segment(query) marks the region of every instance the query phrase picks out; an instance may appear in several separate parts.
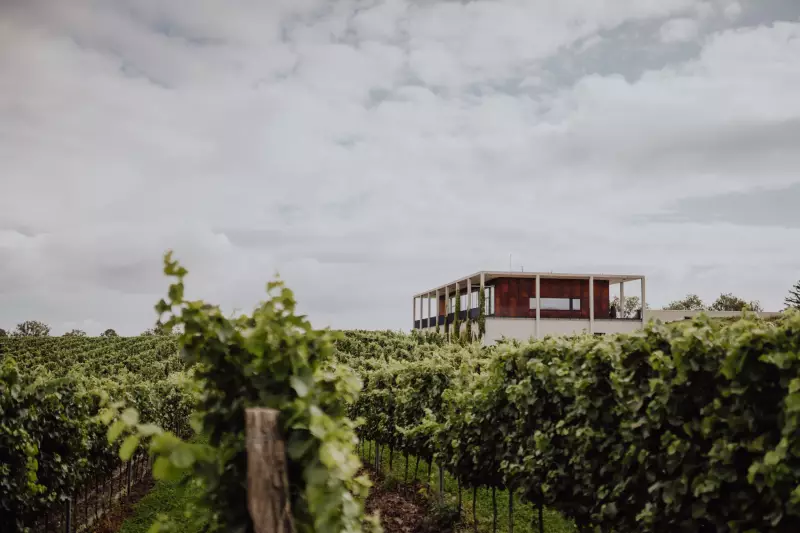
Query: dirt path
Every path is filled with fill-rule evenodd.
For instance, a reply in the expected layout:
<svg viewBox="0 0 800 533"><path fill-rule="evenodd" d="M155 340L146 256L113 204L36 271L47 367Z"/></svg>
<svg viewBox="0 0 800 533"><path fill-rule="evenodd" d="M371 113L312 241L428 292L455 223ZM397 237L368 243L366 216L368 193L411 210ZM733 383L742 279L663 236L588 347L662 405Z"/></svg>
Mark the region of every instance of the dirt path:
<svg viewBox="0 0 800 533"><path fill-rule="evenodd" d="M103 516L97 523L92 525L92 533L114 533L118 531L127 517L131 515L134 504L147 495L154 485L154 481L149 477L142 482L132 487L130 496L120 500L118 505L110 512Z"/></svg>
<svg viewBox="0 0 800 533"><path fill-rule="evenodd" d="M366 502L366 508L368 513L378 512L381 520L385 533L446 533L454 531L458 521L453 516L449 516L437 511L435 507L425 495L427 491L426 486L419 482L413 484L391 483L385 483L384 476L377 476L374 471L368 470L369 476L374 481Z"/></svg>

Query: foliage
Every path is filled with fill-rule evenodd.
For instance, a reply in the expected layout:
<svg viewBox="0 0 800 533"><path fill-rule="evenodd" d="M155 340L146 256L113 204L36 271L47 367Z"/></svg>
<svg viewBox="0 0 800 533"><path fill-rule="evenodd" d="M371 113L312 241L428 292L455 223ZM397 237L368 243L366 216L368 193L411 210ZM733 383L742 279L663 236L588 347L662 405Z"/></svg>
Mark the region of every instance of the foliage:
<svg viewBox="0 0 800 533"><path fill-rule="evenodd" d="M106 427L95 418L106 399L127 401L141 412L143 420L164 425L181 434L188 432L188 410L190 392L185 389L184 365L177 356L177 346L172 338L155 338L107 339L83 337L49 337L24 336L0 339L0 477L0 523L14 531L22 531L47 510L74 495L82 485L95 476L102 478L117 464L116 451L106 440Z"/></svg>
<svg viewBox="0 0 800 533"><path fill-rule="evenodd" d="M791 308L800 309L800 281L798 281L790 290L788 295L785 300L786 308Z"/></svg>
<svg viewBox="0 0 800 533"><path fill-rule="evenodd" d="M67 337L83 337L87 336L86 332L78 329L72 329L72 330L63 334L62 336Z"/></svg>
<svg viewBox="0 0 800 533"><path fill-rule="evenodd" d="M141 333L141 336L157 336L168 335L174 332L167 325L163 324L159 318L156 322L152 328L149 328Z"/></svg>
<svg viewBox="0 0 800 533"><path fill-rule="evenodd" d="M50 331L50 327L40 321L28 320L17 325L13 335L19 337L39 337L48 336Z"/></svg>
<svg viewBox="0 0 800 533"><path fill-rule="evenodd" d="M167 254L164 272L175 279L169 290L168 301L161 300L156 307L157 312L169 315L164 327L182 329L177 341L188 364L192 366L200 389L195 421L208 446L184 441L159 428L140 426L133 411L116 412L116 404L106 414L106 420L115 419L109 434L111 441L126 435L126 443L149 439L149 452L156 456L153 475L162 479L174 479L190 473L205 489L200 500L207 514L208 531L253 532L246 496L245 408L255 406L280 410L280 423L287 445L290 504L298 533L362 532L365 522L363 503L370 483L367 478L356 475L361 465L355 450L355 424L346 418L347 405L355 401L361 383L345 366L331 366L336 336L333 332L313 330L305 318L295 314L295 302L291 291L278 281L267 284L269 298L250 315L227 319L218 308L201 301L184 301L184 277L188 272Z"/></svg>
<svg viewBox="0 0 800 533"><path fill-rule="evenodd" d="M755 312L759 312L764 311L758 301L754 301L748 302L730 293L723 293L709 306L709 310L714 311L741 311L744 309Z"/></svg>
<svg viewBox="0 0 800 533"><path fill-rule="evenodd" d="M117 332L113 329L109 328L104 331L104 332L100 334L100 337L116 337L118 336Z"/></svg>
<svg viewBox="0 0 800 533"><path fill-rule="evenodd" d="M0 338L9 336L5 329L0 328Z"/></svg>
<svg viewBox="0 0 800 533"><path fill-rule="evenodd" d="M637 296L630 296L625 298L625 302L624 309L621 309L619 297L615 296L612 300L610 306L620 311L620 318L633 318L641 308L641 299Z"/></svg>
<svg viewBox="0 0 800 533"><path fill-rule="evenodd" d="M800 528L800 314L794 311L777 323L748 318L732 322L711 320L703 316L681 324L650 324L642 331L631 335L558 337L524 343L510 343L494 348L449 346L433 348L422 340L404 360L391 360L382 367L359 366L366 388L354 407L354 414L365 419L359 435L445 465L466 486L511 487L527 501L553 506L584 530L631 532L639 531L792 532Z"/></svg>
<svg viewBox="0 0 800 533"><path fill-rule="evenodd" d="M686 295L686 297L681 300L673 301L663 308L666 310L685 310L689 311L696 310L706 310L707 308L705 304L698 295L690 293Z"/></svg>

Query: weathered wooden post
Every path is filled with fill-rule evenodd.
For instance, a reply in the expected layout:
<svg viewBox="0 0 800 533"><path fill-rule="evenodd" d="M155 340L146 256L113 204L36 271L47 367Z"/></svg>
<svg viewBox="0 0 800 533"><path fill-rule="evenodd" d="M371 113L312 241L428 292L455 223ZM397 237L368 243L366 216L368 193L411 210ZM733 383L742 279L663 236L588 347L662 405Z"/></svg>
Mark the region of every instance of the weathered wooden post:
<svg viewBox="0 0 800 533"><path fill-rule="evenodd" d="M252 519L255 533L294 533L294 529L289 498L289 487L285 446L278 423L279 411L265 408L247 408L246 413L246 441L248 472L247 487L248 509Z"/></svg>
<svg viewBox="0 0 800 533"><path fill-rule="evenodd" d="M438 479L439 499L440 503L444 503L444 471L442 463L439 464Z"/></svg>
<svg viewBox="0 0 800 533"><path fill-rule="evenodd" d="M132 482L132 462L128 460L127 465L127 496L129 497L131 496Z"/></svg>
<svg viewBox="0 0 800 533"><path fill-rule="evenodd" d="M65 503L65 533L72 533L72 497L68 497Z"/></svg>

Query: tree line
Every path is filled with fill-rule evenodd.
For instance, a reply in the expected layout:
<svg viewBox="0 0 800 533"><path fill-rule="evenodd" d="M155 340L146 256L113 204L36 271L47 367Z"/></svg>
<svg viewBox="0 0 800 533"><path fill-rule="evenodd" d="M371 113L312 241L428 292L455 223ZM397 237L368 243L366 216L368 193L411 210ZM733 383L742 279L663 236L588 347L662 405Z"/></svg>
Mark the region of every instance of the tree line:
<svg viewBox="0 0 800 533"><path fill-rule="evenodd" d="M746 309L755 312L762 312L763 308L758 300L747 301L730 293L724 293L708 306L697 294L689 293L683 299L672 301L662 309L667 310L706 311L739 311ZM16 325L16 329L9 333L0 327L0 337L13 336L25 337L30 336L50 336L50 327L41 321L29 320ZM634 296L626 298L624 309L621 308L619 298L615 296L611 303L611 307L616 310L624 317L632 317L641 306L639 297ZM784 301L787 308L800 308L800 279L790 290ZM140 334L145 336L166 334L171 333L158 321L154 327L148 329ZM87 336L86 332L79 329L73 329L62 336ZM114 337L119 336L114 329L108 328L99 337Z"/></svg>
<svg viewBox="0 0 800 533"><path fill-rule="evenodd" d="M50 326L41 321L33 320L29 320L18 324L14 330L9 333L4 329L0 328L0 337L49 337L51 329ZM140 333L140 336L147 336L166 335L172 333L159 323L154 326ZM60 336L65 337L86 337L88 333L79 329L73 329ZM108 328L101 333L98 337L119 337L118 333L113 328Z"/></svg>

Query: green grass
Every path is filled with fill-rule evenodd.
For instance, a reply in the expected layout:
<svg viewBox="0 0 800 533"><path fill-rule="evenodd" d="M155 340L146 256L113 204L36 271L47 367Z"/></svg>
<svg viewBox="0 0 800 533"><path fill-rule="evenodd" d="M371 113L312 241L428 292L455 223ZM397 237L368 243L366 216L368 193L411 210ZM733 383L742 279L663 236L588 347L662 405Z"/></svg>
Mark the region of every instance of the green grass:
<svg viewBox="0 0 800 533"><path fill-rule="evenodd" d="M158 481L154 487L147 495L134 505L133 514L125 520L118 533L146 533L157 517L161 514L168 516L176 526L175 533L196 533L200 531L199 527L193 525L192 521L184 515L185 505L195 500L200 494L199 489L192 485L182 486L177 482Z"/></svg>
<svg viewBox="0 0 800 533"><path fill-rule="evenodd" d="M538 510L533 506L522 501L515 495L513 505L513 533L538 533ZM478 489L475 508L480 532L491 532L493 515L492 494L491 489ZM556 511L545 508L543 512L544 533L574 533L578 530L573 523ZM498 489L496 493L497 511L497 532L508 532L509 518L509 506L508 491ZM472 531L472 489L462 489L462 502L463 514L470 526L465 530ZM403 483L405 472L405 457L401 454L395 453L392 467L391 476ZM445 472L444 479L444 493L453 502L457 501L458 485L455 479ZM430 485L432 491L438 492L438 467L435 463L431 468ZM389 453L388 448L381 455L381 471L385 476L389 470ZM428 464L421 459L417 479L423 482L427 481ZM370 443L364 443L362 461L366 464L374 465L374 446L372 446L372 460L366 455L369 451ZM414 469L416 458L409 456L408 479L413 480Z"/></svg>

